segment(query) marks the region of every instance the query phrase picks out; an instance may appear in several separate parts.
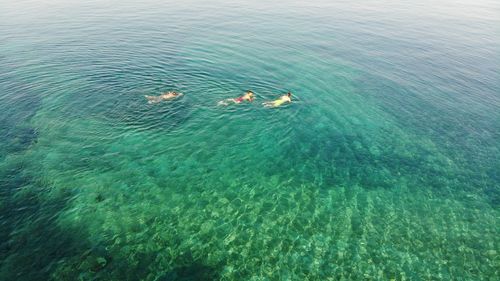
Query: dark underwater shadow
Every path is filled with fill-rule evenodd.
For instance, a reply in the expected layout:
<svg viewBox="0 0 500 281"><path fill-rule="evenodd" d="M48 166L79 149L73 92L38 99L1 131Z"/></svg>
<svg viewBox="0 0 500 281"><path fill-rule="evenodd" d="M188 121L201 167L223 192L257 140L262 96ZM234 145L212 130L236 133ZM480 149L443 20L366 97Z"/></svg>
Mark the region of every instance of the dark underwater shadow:
<svg viewBox="0 0 500 281"><path fill-rule="evenodd" d="M142 280L156 274L156 281L206 281L219 280L222 270L222 262L216 265L207 265L201 258L196 258L188 251L173 259L173 268L159 276L153 270L157 265L159 252L144 252L138 250L133 252L139 263L131 263L123 254L122 247L134 247L134 244L124 244L119 247L111 246L104 239L97 244L91 243L85 235L86 229L77 227L63 228L57 223L58 214L65 209L67 204L71 202L72 194L68 193L47 201L38 200L34 191L9 202L8 208L1 208L0 211L6 212L1 221L11 224L10 228L2 228L0 234L3 241L0 245L0 280L60 280L64 281L83 280ZM94 199L97 205L102 201L103 197L98 196ZM174 244L182 241L173 241Z"/></svg>
<svg viewBox="0 0 500 281"><path fill-rule="evenodd" d="M66 203L70 200L72 194L62 194L58 197L46 201L40 198L39 193L47 191L44 187L35 182L22 172L23 167L18 167L19 171L13 168L8 171L0 171L2 178L0 185L2 191L11 190L12 192L2 192L0 212L0 219L2 226L0 232L0 280L49 280L54 263L68 256L74 255L78 250L85 246L85 239L77 239L74 235L77 231L66 229L61 229L56 222L58 215L65 207ZM23 192L16 195L14 191Z"/></svg>
<svg viewBox="0 0 500 281"><path fill-rule="evenodd" d="M167 271L157 267L158 257L161 253L157 252L135 252L135 256L138 257L139 262L131 264L126 260L120 259L115 259L99 276L98 280L143 280L147 277L155 276L154 280L161 281L212 281L219 280L223 266L223 261L213 265L209 265L204 262L203 258L195 258L189 249L171 260L172 264ZM177 238L170 242L175 245L182 242ZM156 267L156 271L152 270Z"/></svg>
<svg viewBox="0 0 500 281"><path fill-rule="evenodd" d="M181 266L175 268L156 280L161 281L214 281L220 279L220 273L218 269L213 267L207 266L196 262L189 265Z"/></svg>
<svg viewBox="0 0 500 281"><path fill-rule="evenodd" d="M417 93L407 87L403 88L392 81L365 73L354 81L357 88L357 94L370 99L386 113L393 117L400 127L411 135L428 139L436 145L441 153L453 161L456 169L444 169L436 165L422 165L423 159L407 159L403 161L393 158L396 162L415 162L405 169L409 174L412 170L418 175L424 176L421 183L432 188L439 193L448 187L457 190L475 193L479 192L484 194L486 198L493 207L498 207L500 198L500 175L497 168L500 164L498 156L500 133L500 125L493 106L489 107L492 111L476 112L467 108L460 108L457 104L460 95L474 95L471 89L466 89L456 97L437 88L430 88L436 93ZM432 102L436 100L443 99L443 103ZM493 93L494 89L490 88L486 91ZM441 167L445 167L447 163L442 163Z"/></svg>
<svg viewBox="0 0 500 281"><path fill-rule="evenodd" d="M471 192L480 189L484 192L489 192L488 196L492 205L497 201L494 188L486 188L484 173L472 168L457 167L449 164L447 157L443 157L441 150L436 151L434 147L429 148L417 141L406 140L400 141L401 135L397 132L392 132L382 128L374 130L368 134L346 134L336 128L334 123L329 127L318 130L311 126L297 130L292 130L290 137L294 141L286 143L282 157L273 159L272 167L277 169L267 171L269 177L281 170L293 171L292 180L299 184L313 184L323 191L340 186L348 187L353 186L359 186L367 190L384 189L396 189L404 186L412 190L428 189L438 196L449 197L451 192L458 191L464 191ZM491 184L495 186L493 177Z"/></svg>
<svg viewBox="0 0 500 281"><path fill-rule="evenodd" d="M0 116L0 213L0 280L49 280L54 271L59 263L70 257L85 257L95 255L96 251L81 235L82 231L77 229L62 229L57 223L58 216L66 207L74 195L69 192L63 192L49 198L45 195L49 189L47 183L38 180L31 164L26 162L24 152L37 142L38 134L37 129L30 126L31 120L41 106L41 97L20 82L11 84L10 95L2 98L1 110L5 113ZM98 255L103 256L101 250ZM94 264L94 268L100 267Z"/></svg>
<svg viewBox="0 0 500 281"><path fill-rule="evenodd" d="M58 222L59 215L63 212L71 202L74 195L71 191L62 191L48 198L42 194L49 193L49 188L43 183L30 176L24 169L22 163L15 165L10 165L9 169L0 169L1 202L0 209L0 280L78 280L79 276L95 277L100 272L111 264L113 260L111 255L105 247L99 244L90 243L85 235L86 230L75 227L62 227ZM12 192L4 192L8 189Z"/></svg>
<svg viewBox="0 0 500 281"><path fill-rule="evenodd" d="M26 149L32 144L36 142L38 135L36 128L31 127L30 123L31 119L41 107L41 97L36 91L21 81L17 81L14 77L5 76L9 81L8 86L3 86L1 90L4 91L4 95L0 98L0 110L3 114L0 114L0 159L4 158L8 154L21 152Z"/></svg>

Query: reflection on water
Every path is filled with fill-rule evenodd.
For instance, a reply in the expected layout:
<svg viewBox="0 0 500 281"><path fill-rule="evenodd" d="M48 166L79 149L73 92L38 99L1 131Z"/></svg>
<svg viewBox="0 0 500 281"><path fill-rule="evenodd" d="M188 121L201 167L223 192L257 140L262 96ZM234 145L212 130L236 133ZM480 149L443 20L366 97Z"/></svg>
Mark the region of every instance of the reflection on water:
<svg viewBox="0 0 500 281"><path fill-rule="evenodd" d="M498 218L500 191L499 164L500 110L498 4L491 0L434 3L312 2L261 3L212 1L123 3L94 1L82 3L24 1L0 4L0 236L0 275L2 280L389 280L495 280L500 262ZM257 93L255 102L219 108L217 101L238 96L249 89ZM185 93L181 99L150 105L143 97L171 90ZM262 108L261 103L288 91L293 92L293 103L277 109Z"/></svg>

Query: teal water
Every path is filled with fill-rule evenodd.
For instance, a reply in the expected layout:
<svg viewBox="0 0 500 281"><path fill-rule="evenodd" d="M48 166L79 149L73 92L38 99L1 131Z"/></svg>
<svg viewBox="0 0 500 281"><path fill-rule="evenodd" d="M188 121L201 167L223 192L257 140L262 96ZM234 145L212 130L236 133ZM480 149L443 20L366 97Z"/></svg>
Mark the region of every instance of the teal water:
<svg viewBox="0 0 500 281"><path fill-rule="evenodd" d="M0 280L492 280L498 280L500 264L500 4L495 1L357 1L318 2L210 1L4 1L0 5ZM256 102L226 107L216 106L219 100L239 96L249 88L257 94ZM182 99L149 105L143 95L156 95L171 89L185 93ZM293 92L293 103L277 109L262 108L261 103L288 91Z"/></svg>

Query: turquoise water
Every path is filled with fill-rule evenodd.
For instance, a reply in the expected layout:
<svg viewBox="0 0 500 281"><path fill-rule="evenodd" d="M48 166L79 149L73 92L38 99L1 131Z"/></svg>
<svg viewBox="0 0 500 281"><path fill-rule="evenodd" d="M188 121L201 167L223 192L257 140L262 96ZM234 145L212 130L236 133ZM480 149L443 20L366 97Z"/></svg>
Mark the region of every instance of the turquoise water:
<svg viewBox="0 0 500 281"><path fill-rule="evenodd" d="M500 265L500 4L495 1L358 1L319 2L209 1L13 1L0 1L0 280L493 280L498 280ZM225 107L217 106L217 101L239 96L249 88L257 94L255 102ZM157 95L170 89L185 93L181 99L148 105L143 95ZM293 93L293 103L276 109L262 108L261 103L288 91Z"/></svg>

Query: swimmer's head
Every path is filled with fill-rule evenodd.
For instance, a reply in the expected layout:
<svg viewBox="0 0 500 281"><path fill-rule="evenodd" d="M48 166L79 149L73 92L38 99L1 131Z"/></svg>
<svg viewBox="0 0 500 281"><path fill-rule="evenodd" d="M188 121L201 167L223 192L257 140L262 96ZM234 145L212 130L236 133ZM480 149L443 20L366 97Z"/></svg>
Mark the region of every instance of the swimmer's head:
<svg viewBox="0 0 500 281"><path fill-rule="evenodd" d="M289 97L291 97L291 92L288 92L287 95Z"/></svg>

